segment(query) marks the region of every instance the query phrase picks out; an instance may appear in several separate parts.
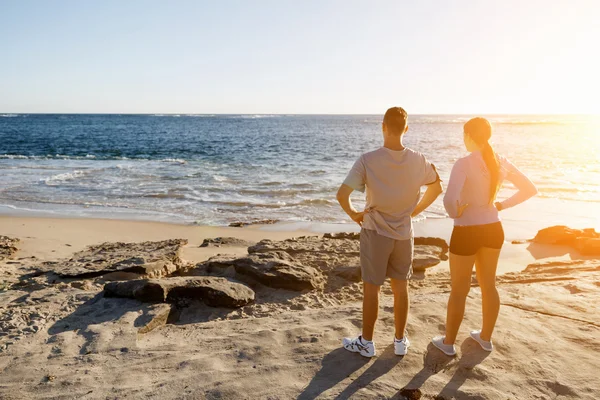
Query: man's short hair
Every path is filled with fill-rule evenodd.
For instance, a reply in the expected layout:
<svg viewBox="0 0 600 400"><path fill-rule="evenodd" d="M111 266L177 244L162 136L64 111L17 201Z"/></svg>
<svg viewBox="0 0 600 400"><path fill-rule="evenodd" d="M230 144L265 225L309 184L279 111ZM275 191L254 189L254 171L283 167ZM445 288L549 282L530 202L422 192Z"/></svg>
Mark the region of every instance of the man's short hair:
<svg viewBox="0 0 600 400"><path fill-rule="evenodd" d="M392 107L387 110L384 116L383 122L386 126L389 134L398 135L398 136L403 134L407 125L407 118L408 120L407 112L401 107Z"/></svg>

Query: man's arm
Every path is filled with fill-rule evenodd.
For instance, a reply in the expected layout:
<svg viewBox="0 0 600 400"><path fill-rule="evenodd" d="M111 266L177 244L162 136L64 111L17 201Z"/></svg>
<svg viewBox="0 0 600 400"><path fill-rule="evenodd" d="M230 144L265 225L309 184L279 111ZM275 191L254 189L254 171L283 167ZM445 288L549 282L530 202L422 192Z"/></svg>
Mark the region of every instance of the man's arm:
<svg viewBox="0 0 600 400"><path fill-rule="evenodd" d="M418 215L430 206L437 198L443 191L442 185L439 179L437 181L427 186L426 191L415 208L410 217L414 217Z"/></svg>
<svg viewBox="0 0 600 400"><path fill-rule="evenodd" d="M342 208L350 217L350 218L361 226L362 226L364 216L365 212L358 212L353 206L349 195L355 190L346 184L342 184L339 189L336 196L339 203Z"/></svg>

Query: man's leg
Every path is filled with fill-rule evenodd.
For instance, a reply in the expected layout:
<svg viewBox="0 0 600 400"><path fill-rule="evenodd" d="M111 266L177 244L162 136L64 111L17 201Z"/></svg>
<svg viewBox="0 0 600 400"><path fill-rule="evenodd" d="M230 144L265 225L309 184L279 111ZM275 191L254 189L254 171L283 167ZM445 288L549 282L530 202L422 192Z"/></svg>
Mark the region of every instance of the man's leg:
<svg viewBox="0 0 600 400"><path fill-rule="evenodd" d="M394 307L395 329L395 338L400 341L404 336L407 324L407 321L410 303L408 291L408 280L400 280L391 278L391 285L394 296Z"/></svg>
<svg viewBox="0 0 600 400"><path fill-rule="evenodd" d="M379 305L379 296L380 286L364 282L363 283L363 321L362 338L368 341L373 341L374 328L378 317Z"/></svg>

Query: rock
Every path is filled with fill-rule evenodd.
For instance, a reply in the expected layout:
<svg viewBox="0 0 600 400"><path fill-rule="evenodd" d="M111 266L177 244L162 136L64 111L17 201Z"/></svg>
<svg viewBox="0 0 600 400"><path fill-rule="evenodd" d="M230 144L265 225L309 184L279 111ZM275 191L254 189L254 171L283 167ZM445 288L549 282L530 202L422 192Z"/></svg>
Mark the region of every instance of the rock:
<svg viewBox="0 0 600 400"><path fill-rule="evenodd" d="M126 272L133 273L150 278L159 278L170 274L185 266L179 255L180 249L188 242L184 238L154 242L132 243L106 243L89 247L85 250L77 253L70 259L57 262L47 262L43 264L42 269L54 272L62 278L74 278L83 279L96 277L115 272Z"/></svg>
<svg viewBox="0 0 600 400"><path fill-rule="evenodd" d="M255 295L253 290L243 284L219 277L172 277L158 280L139 280L107 283L104 288L105 295L109 297L120 297L131 298L146 302L168 302L173 303L182 298L199 300L210 306L219 307L237 308L254 301Z"/></svg>
<svg viewBox="0 0 600 400"><path fill-rule="evenodd" d="M339 266L333 270L333 274L349 281L354 282L361 282L361 268L358 266Z"/></svg>
<svg viewBox="0 0 600 400"><path fill-rule="evenodd" d="M577 229L572 229L562 225L542 229L539 231L533 240L533 242L543 244L549 244L573 246L575 247L577 239L582 238L600 238L600 234L593 229L585 229L581 230Z"/></svg>
<svg viewBox="0 0 600 400"><path fill-rule="evenodd" d="M443 260L448 260L447 254L444 254L441 247L430 245L415 245L413 259L413 271L423 271L429 268L439 264Z"/></svg>
<svg viewBox="0 0 600 400"><path fill-rule="evenodd" d="M85 280L83 281L77 281L71 282L71 286L74 288L78 288L79 289L88 291L92 289L92 285L89 280Z"/></svg>
<svg viewBox="0 0 600 400"><path fill-rule="evenodd" d="M360 238L360 233L356 232L341 232L337 233L325 233L322 238L329 239L340 239L359 240Z"/></svg>
<svg viewBox="0 0 600 400"><path fill-rule="evenodd" d="M447 242L443 239L438 237L414 237L415 252L419 252L421 247L421 246L438 247L439 249L436 255L442 260L448 260L448 256L449 246ZM426 251L431 251L433 255L433 249L430 248Z"/></svg>
<svg viewBox="0 0 600 400"><path fill-rule="evenodd" d="M575 247L582 255L591 256L600 256L600 238L583 238L581 237L576 239L575 243Z"/></svg>
<svg viewBox="0 0 600 400"><path fill-rule="evenodd" d="M176 309L170 304L160 303L156 304L150 305L146 311L136 320L134 324L138 329L138 334L145 334L157 328L165 325L169 322L173 322L172 314L176 314ZM123 352L127 352L130 350L124 347L125 351L121 350Z"/></svg>
<svg viewBox="0 0 600 400"><path fill-rule="evenodd" d="M323 276L317 269L277 257L277 253L257 254L242 258L237 258L215 257L208 260L205 264L209 269L218 268L225 268L233 266L239 279L248 277L270 287L287 289L299 291L316 289L323 287Z"/></svg>
<svg viewBox="0 0 600 400"><path fill-rule="evenodd" d="M15 253L16 253L18 249L15 245L19 242L19 239L0 235L0 261L4 260L3 259L11 257Z"/></svg>
<svg viewBox="0 0 600 400"><path fill-rule="evenodd" d="M237 221L239 222L233 222L228 225L231 227L243 227L251 225L257 225L274 224L278 222L279 222L279 220L271 219L267 219L263 220L256 220L249 222Z"/></svg>
<svg viewBox="0 0 600 400"><path fill-rule="evenodd" d="M294 256L300 253L317 253L321 255L328 254L342 254L346 256L359 256L360 246L359 242L355 240L343 239L333 239L321 238L317 236L304 237L294 238L283 241L274 241L266 239L261 241L255 245L248 248L249 254L260 253L270 253L280 251L287 253Z"/></svg>
<svg viewBox="0 0 600 400"><path fill-rule="evenodd" d="M287 253L294 263L315 268L327 273L331 273L353 282L357 281L356 273L349 269L343 269L350 265L359 265L360 249L359 234L351 233L342 233L338 234L326 234L322 238L314 236L308 237L302 237L280 241L263 240L247 249L251 255L270 254L278 253L277 258L281 259L280 254ZM413 267L413 271L423 271L438 264L442 261L448 259L448 244L444 239L433 237L416 237L415 240Z"/></svg>
<svg viewBox="0 0 600 400"><path fill-rule="evenodd" d="M215 247L230 246L234 246L245 247L253 245L254 243L240 239L232 237L218 237L216 238L204 239L203 243L198 247Z"/></svg>
<svg viewBox="0 0 600 400"><path fill-rule="evenodd" d="M421 390L417 388L413 389L404 388L400 390L400 395L404 398L408 400L417 400L421 399L422 395L422 394ZM439 396L436 396L436 400L438 400L437 397Z"/></svg>
<svg viewBox="0 0 600 400"><path fill-rule="evenodd" d="M530 240L513 240L511 243L515 245L525 244L530 242Z"/></svg>

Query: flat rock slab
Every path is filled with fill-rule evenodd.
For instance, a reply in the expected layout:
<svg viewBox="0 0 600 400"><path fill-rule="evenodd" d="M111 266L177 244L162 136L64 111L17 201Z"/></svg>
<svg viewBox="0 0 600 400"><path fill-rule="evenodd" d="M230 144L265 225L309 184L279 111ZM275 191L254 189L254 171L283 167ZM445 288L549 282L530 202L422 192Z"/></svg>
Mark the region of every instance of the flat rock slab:
<svg viewBox="0 0 600 400"><path fill-rule="evenodd" d="M358 256L360 251L360 245L359 241L352 239L340 239L322 238L318 236L303 236L301 237L288 239L283 241L274 241L266 239L261 241L255 245L248 248L249 254L262 253L268 253L281 251L289 254L293 256L302 253L337 254L342 254L348 256Z"/></svg>
<svg viewBox="0 0 600 400"><path fill-rule="evenodd" d="M244 240L232 237L218 237L214 238L204 239L203 243L198 247L225 247L229 246L236 247L247 247L252 245L256 242L251 242Z"/></svg>
<svg viewBox="0 0 600 400"><path fill-rule="evenodd" d="M289 258L289 256L282 257L277 253L267 253L263 254L253 254L247 257L240 258L214 257L203 264L209 269L234 267L237 276L241 279L248 277L270 287L287 289L298 291L322 288L324 283L324 277L320 271L310 266L302 265L284 258Z"/></svg>
<svg viewBox="0 0 600 400"><path fill-rule="evenodd" d="M3 259L11 257L14 253L18 250L15 244L19 242L19 239L9 237L0 235L0 261L4 260Z"/></svg>
<svg viewBox="0 0 600 400"><path fill-rule="evenodd" d="M264 240L248 248L249 254L286 253L299 263L303 265L314 266L327 271L340 266L359 265L360 249L360 235L356 233L337 233L335 234L325 234L322 238L317 236L302 237L279 241ZM413 267L414 271L421 271L434 266L447 259L449 250L447 242L443 238L429 237L415 237Z"/></svg>
<svg viewBox="0 0 600 400"><path fill-rule="evenodd" d="M64 278L76 278L83 279L96 277L116 272L124 272L137 274L149 278L159 278L171 274L186 265L180 257L180 249L188 243L186 239L174 239L163 241L135 243L106 243L89 247L85 250L74 254L72 258L55 262L47 262L41 265L44 271L51 271Z"/></svg>
<svg viewBox="0 0 600 400"><path fill-rule="evenodd" d="M203 301L207 306L217 307L238 308L255 300L255 292L246 285L219 277L172 277L158 280L154 279L148 280L142 279L130 281L114 282L107 283L104 287L105 297L122 297L135 299L145 302L176 302L180 299L189 299Z"/></svg>

